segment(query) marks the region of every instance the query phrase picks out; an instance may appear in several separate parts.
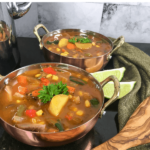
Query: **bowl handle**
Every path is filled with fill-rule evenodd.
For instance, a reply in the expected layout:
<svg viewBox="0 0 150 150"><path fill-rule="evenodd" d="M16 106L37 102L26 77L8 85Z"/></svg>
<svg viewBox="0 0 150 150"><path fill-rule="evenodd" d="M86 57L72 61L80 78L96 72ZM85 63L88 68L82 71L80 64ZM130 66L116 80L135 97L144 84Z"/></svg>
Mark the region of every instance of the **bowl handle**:
<svg viewBox="0 0 150 150"><path fill-rule="evenodd" d="M43 45L41 41L41 37L39 36L38 31L39 28L43 28L46 32L47 33L49 33L48 29L42 24L39 24L35 26L33 31L37 38L39 42L40 49L44 48L43 47Z"/></svg>
<svg viewBox="0 0 150 150"><path fill-rule="evenodd" d="M116 77L112 75L110 76L100 83L102 87L103 88L105 84L106 84L110 81L113 81L114 83L114 90L115 88L113 96L105 103L104 104L104 105L100 113L100 119L102 117L103 113L108 106L116 100L118 99L120 92L120 83L118 79L116 78L118 77Z"/></svg>
<svg viewBox="0 0 150 150"><path fill-rule="evenodd" d="M112 42L113 44L113 45L117 43L118 41L119 43L117 45L111 52L107 57L107 60L110 60L112 56L111 56L113 52L117 50L119 48L124 44L125 40L123 36L120 36L120 37L116 39L116 40Z"/></svg>
<svg viewBox="0 0 150 150"><path fill-rule="evenodd" d="M0 75L0 79L1 81L4 77L5 76Z"/></svg>

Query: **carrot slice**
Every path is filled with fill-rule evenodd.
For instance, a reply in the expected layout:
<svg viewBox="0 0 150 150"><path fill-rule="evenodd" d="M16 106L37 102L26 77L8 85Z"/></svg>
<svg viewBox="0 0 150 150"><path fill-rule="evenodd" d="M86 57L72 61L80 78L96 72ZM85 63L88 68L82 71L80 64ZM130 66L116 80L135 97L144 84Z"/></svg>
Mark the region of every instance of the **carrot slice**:
<svg viewBox="0 0 150 150"><path fill-rule="evenodd" d="M75 88L70 86L67 86L68 90L69 93L72 94L75 92Z"/></svg>
<svg viewBox="0 0 150 150"><path fill-rule="evenodd" d="M67 50L63 49L62 48L62 52L65 52Z"/></svg>
<svg viewBox="0 0 150 150"><path fill-rule="evenodd" d="M42 90L43 89L39 89L32 91L32 96L37 96L41 93L38 92Z"/></svg>
<svg viewBox="0 0 150 150"><path fill-rule="evenodd" d="M25 93L26 95L27 89L28 88L24 87L20 86L19 85L18 90L19 93L24 95Z"/></svg>
<svg viewBox="0 0 150 150"><path fill-rule="evenodd" d="M26 85L27 83L27 77L25 76L21 75L17 77L17 79L18 83Z"/></svg>
<svg viewBox="0 0 150 150"><path fill-rule="evenodd" d="M68 49L75 49L75 45L71 43L68 43L67 46Z"/></svg>

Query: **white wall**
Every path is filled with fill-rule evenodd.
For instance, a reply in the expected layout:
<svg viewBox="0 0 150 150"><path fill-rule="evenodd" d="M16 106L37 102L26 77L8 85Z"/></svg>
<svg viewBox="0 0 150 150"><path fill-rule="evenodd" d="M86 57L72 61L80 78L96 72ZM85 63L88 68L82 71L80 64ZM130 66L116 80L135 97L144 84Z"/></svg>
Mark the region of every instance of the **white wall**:
<svg viewBox="0 0 150 150"><path fill-rule="evenodd" d="M51 2L47 3L32 3L31 9L26 15L19 19L15 21L16 28L18 37L35 37L33 30L34 26L40 23L44 24L48 29L50 31L58 29L69 28L78 28L90 30L103 34L106 36L110 36L116 38L122 35L125 37L125 41L128 42L146 43L150 43L150 3L114 3L82 3L68 3L62 2L64 3L58 3ZM2 13L4 14L4 18L8 17L6 11ZM5 3L2 3L3 10L7 9L5 7ZM45 33L40 30L40 34Z"/></svg>

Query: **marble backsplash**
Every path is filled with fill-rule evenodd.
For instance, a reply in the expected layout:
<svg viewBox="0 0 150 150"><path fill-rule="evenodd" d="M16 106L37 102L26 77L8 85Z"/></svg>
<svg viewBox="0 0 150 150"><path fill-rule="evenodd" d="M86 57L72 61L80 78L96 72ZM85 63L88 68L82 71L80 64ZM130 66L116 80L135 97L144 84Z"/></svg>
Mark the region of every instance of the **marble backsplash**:
<svg viewBox="0 0 150 150"><path fill-rule="evenodd" d="M50 31L58 29L71 28L78 28L98 32L107 36L116 38L122 35L125 37L125 42L146 43L150 43L150 3L144 3L139 2L135 3L120 3L122 2L106 3L81 2L73 3L57 2L41 3L39 2L37 3L33 2L31 8L27 14L21 18L17 20L15 20L15 24L17 32L17 37L36 37L33 33L33 29L37 24L41 23L45 25L48 29ZM0 9L2 9L4 19L7 20L7 16L6 12L5 3L1 3ZM39 33L41 34L45 33L40 28Z"/></svg>

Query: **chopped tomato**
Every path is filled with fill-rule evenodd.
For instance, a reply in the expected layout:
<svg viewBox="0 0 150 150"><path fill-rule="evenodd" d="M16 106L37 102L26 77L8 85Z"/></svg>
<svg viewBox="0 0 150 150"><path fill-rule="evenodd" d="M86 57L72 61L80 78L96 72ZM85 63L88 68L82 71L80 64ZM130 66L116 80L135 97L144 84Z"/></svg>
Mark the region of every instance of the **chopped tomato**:
<svg viewBox="0 0 150 150"><path fill-rule="evenodd" d="M70 86L67 86L68 90L69 93L72 94L75 92L75 88Z"/></svg>
<svg viewBox="0 0 150 150"><path fill-rule="evenodd" d="M48 68L44 68L43 71L48 74L54 74L55 76L56 72L53 68L49 67Z"/></svg>
<svg viewBox="0 0 150 150"><path fill-rule="evenodd" d="M25 111L27 112L25 112L28 117L32 118L36 116L36 110L32 109L28 110Z"/></svg>
<svg viewBox="0 0 150 150"><path fill-rule="evenodd" d="M27 93L27 88L26 87L18 86L18 91L20 94L24 94L23 95Z"/></svg>
<svg viewBox="0 0 150 150"><path fill-rule="evenodd" d="M70 121L71 119L72 121L72 116L68 115L67 115L64 117Z"/></svg>
<svg viewBox="0 0 150 150"><path fill-rule="evenodd" d="M42 90L43 89L39 89L32 91L32 96L37 96L41 93L38 92Z"/></svg>
<svg viewBox="0 0 150 150"><path fill-rule="evenodd" d="M18 83L25 85L27 84L27 77L22 75L19 75L17 78Z"/></svg>

